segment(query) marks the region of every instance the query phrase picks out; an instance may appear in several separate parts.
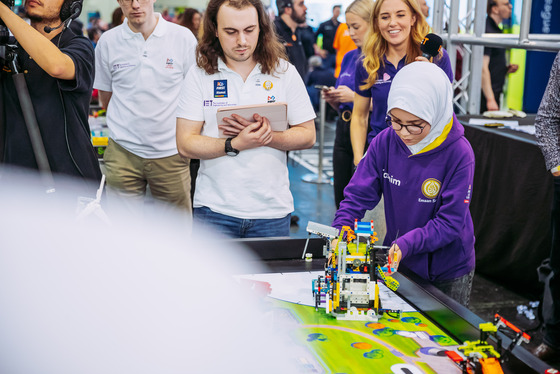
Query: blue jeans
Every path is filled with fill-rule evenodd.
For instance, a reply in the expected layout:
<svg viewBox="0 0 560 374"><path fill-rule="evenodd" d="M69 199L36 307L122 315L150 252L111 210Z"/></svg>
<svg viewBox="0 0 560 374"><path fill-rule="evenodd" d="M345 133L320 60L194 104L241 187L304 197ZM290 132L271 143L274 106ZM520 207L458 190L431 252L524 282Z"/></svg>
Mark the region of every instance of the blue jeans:
<svg viewBox="0 0 560 374"><path fill-rule="evenodd" d="M200 223L205 226L213 226L210 228L216 230L230 237L235 238L275 237L289 236L290 232L290 214L282 218L274 219L243 219L229 216L217 213L206 207L194 208L193 215L195 221Z"/></svg>
<svg viewBox="0 0 560 374"><path fill-rule="evenodd" d="M468 308L475 270L473 269L472 271L460 277L454 279L442 281L437 281L431 283L443 292L450 297L454 299L464 306Z"/></svg>

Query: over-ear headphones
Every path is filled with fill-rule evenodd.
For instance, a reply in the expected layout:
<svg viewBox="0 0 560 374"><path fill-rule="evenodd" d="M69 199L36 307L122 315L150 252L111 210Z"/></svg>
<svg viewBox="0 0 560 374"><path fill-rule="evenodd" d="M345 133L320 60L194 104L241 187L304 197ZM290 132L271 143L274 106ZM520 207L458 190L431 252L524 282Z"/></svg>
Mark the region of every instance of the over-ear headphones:
<svg viewBox="0 0 560 374"><path fill-rule="evenodd" d="M44 27L44 32L49 33L60 28L64 25L64 30L69 26L70 22L78 17L81 13L83 0L64 0L59 15L61 22L58 26L54 27L48 26L48 25Z"/></svg>
<svg viewBox="0 0 560 374"><path fill-rule="evenodd" d="M60 18L62 22L70 18L75 19L80 15L82 8L83 0L64 0L63 4L60 11Z"/></svg>

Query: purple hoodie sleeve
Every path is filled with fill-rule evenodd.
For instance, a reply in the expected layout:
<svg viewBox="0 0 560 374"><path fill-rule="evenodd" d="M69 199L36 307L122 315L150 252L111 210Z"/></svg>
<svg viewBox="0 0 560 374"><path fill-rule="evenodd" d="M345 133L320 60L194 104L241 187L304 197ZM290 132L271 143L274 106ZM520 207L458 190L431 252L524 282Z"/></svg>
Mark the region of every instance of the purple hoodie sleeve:
<svg viewBox="0 0 560 374"><path fill-rule="evenodd" d="M344 191L344 199L336 213L332 226L341 229L343 225L353 227L355 219L361 220L364 216L365 212L374 208L380 202L380 193L381 187L380 176L375 164L375 139L370 146L366 154L359 164L352 178Z"/></svg>
<svg viewBox="0 0 560 374"><path fill-rule="evenodd" d="M397 243L405 258L407 255L432 252L441 248L449 244L461 236L469 211L470 197L474 173L474 157L471 159L465 158L462 167L458 168L450 179L449 183L442 191L442 204L437 211L435 217L429 221L422 227L414 229L403 235L397 239Z"/></svg>

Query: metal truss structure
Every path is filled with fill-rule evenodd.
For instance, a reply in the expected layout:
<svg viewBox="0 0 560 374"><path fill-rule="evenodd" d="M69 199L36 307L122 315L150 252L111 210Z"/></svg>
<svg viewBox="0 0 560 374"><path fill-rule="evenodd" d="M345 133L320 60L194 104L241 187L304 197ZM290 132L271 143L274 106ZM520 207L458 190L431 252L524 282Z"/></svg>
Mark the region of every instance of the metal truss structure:
<svg viewBox="0 0 560 374"><path fill-rule="evenodd" d="M454 72L456 67L457 53L462 54L462 75L459 81L453 81L453 88L455 93L454 102L458 114L480 114L481 81L484 46L546 51L560 51L560 34L529 34L531 15L532 0L523 0L519 34L485 34L486 10L488 0L434 0L433 13L433 31L442 36L448 52ZM459 17L460 9L466 7L466 14L463 19Z"/></svg>

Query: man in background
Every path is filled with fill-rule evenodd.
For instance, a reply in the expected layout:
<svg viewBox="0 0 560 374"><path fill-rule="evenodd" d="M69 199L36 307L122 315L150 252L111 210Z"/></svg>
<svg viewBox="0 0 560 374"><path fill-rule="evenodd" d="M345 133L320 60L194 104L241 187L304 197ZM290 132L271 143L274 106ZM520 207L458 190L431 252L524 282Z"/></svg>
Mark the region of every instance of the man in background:
<svg viewBox="0 0 560 374"><path fill-rule="evenodd" d="M189 163L178 154L175 135L175 115L179 94L185 75L195 61L196 38L189 29L167 21L158 13L153 12L155 0L118 0L127 21L104 33L99 40L96 49L96 74L94 86L98 89L101 103L107 110L107 122L110 132L109 143L104 155L107 179L109 201L118 201L137 213L141 213L148 185L152 195L156 200L165 202L189 212L191 208Z"/></svg>
<svg viewBox="0 0 560 374"><path fill-rule="evenodd" d="M304 44L304 36L301 28L297 26L306 22L306 16L307 8L304 3L304 0L276 0L279 15L274 22L275 30L281 43L284 45L290 62L295 66L302 79L305 79L308 69L308 62L309 54L313 49L307 48L308 52L306 54L306 47Z"/></svg>
<svg viewBox="0 0 560 374"><path fill-rule="evenodd" d="M501 48L484 47L484 53L482 71L482 86L481 113L485 111L495 111L500 109L499 102L507 74L517 72L518 65L507 65L505 49ZM510 18L512 13L512 6L509 0L489 0L487 10L486 33L503 33L503 31L498 25L505 20Z"/></svg>
<svg viewBox="0 0 560 374"><path fill-rule="evenodd" d="M334 40L337 29L340 24L338 20L341 10L341 5L334 5L332 9L332 18L320 24L318 29L316 33L316 39L322 34L322 48L325 52L323 65L327 68L335 68L336 60L336 51L333 45Z"/></svg>

